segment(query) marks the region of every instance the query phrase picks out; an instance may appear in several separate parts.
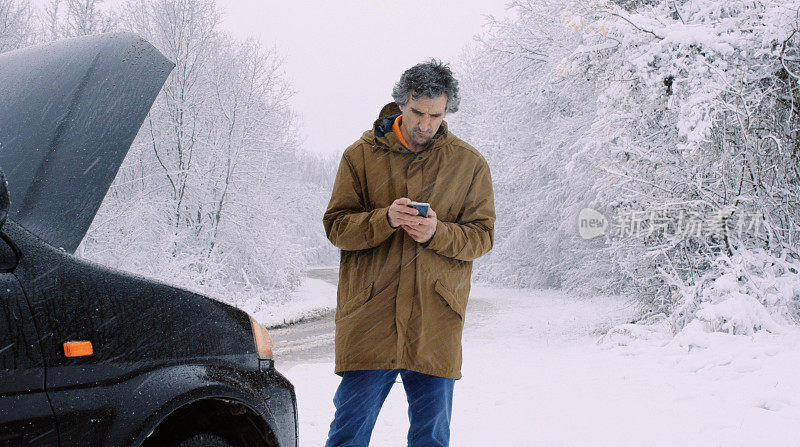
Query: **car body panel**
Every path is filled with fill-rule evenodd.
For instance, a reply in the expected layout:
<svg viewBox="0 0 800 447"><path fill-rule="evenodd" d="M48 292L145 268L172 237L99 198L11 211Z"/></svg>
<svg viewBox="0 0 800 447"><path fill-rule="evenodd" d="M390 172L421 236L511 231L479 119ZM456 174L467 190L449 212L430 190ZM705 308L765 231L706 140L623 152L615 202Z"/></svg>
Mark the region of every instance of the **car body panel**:
<svg viewBox="0 0 800 447"><path fill-rule="evenodd" d="M9 371L8 380L0 380L0 445L54 445L58 440L54 415L45 391L45 369L37 331L26 299L16 278L11 273L0 273L0 346L0 370Z"/></svg>
<svg viewBox="0 0 800 447"><path fill-rule="evenodd" d="M26 288L34 318L39 323L40 339L46 365L48 395L57 416L62 446L81 445L126 445L154 428L134 422L143 415L161 413L201 398L224 397L241 402L263 416L267 411L266 398L278 393L267 380L271 373L260 369L248 314L236 308L192 292L91 263L48 245L11 219L2 230L24 254L14 274ZM64 355L63 344L70 341L90 341L95 352L90 356L70 358ZM282 413L294 400L293 388L283 387L284 404L277 398L272 401L281 420L287 419ZM281 436L283 431L295 431L293 410L289 415L292 424L271 427Z"/></svg>

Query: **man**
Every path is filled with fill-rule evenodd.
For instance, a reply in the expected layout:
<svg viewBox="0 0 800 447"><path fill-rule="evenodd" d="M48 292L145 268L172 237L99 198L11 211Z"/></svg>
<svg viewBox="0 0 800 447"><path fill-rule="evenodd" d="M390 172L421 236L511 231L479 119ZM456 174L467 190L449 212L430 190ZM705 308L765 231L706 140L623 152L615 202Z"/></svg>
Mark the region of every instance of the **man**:
<svg viewBox="0 0 800 447"><path fill-rule="evenodd" d="M461 378L461 337L470 285L472 261L492 249L495 216L489 167L479 152L448 131L444 115L458 111L459 101L458 85L448 67L434 60L416 65L403 74L393 90L394 103L385 106L374 126L344 152L323 222L329 240L341 250L335 333L335 372L343 377L334 397L336 411L326 446L367 446L380 408L397 376L401 376L409 404L408 446L448 446L454 380ZM430 203L429 214L424 218L409 204L413 201Z"/></svg>

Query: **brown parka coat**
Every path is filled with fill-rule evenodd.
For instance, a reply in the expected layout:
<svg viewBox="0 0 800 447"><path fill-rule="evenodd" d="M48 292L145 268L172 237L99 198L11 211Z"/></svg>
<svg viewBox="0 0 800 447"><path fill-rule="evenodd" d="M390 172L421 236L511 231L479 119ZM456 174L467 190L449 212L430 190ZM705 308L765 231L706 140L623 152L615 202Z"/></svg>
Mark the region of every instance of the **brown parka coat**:
<svg viewBox="0 0 800 447"><path fill-rule="evenodd" d="M470 286L472 261L490 250L493 244L495 214L489 165L478 151L449 132L445 121L425 150L415 153L406 148L390 129L394 118L385 116L400 110L392 103L384 108L374 127L344 151L323 223L329 240L340 249L340 265L335 324L335 373L352 370L403 368L436 376L459 379L462 360L461 338ZM426 244L417 243L401 228L391 228L386 211L395 199L403 197L428 203L437 214L438 223L433 238Z"/></svg>

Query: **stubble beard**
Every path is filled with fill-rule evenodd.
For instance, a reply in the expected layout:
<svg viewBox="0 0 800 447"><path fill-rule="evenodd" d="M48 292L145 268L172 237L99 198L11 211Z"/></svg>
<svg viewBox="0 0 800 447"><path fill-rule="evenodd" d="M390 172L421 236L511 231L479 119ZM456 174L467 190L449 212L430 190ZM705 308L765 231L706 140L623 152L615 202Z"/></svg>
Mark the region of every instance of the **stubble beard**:
<svg viewBox="0 0 800 447"><path fill-rule="evenodd" d="M414 129L412 132L411 139L414 144L420 146L426 146L432 140L433 134L425 134L421 138L418 130Z"/></svg>

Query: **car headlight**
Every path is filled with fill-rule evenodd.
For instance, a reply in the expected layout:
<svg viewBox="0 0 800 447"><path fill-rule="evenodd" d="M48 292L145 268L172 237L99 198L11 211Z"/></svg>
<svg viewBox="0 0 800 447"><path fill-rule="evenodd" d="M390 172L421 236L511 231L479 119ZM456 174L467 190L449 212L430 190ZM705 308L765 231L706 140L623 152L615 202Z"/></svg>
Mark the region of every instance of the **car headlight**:
<svg viewBox="0 0 800 447"><path fill-rule="evenodd" d="M257 355L261 360L273 359L273 353L274 343L266 328L260 324L251 316L250 316Z"/></svg>

